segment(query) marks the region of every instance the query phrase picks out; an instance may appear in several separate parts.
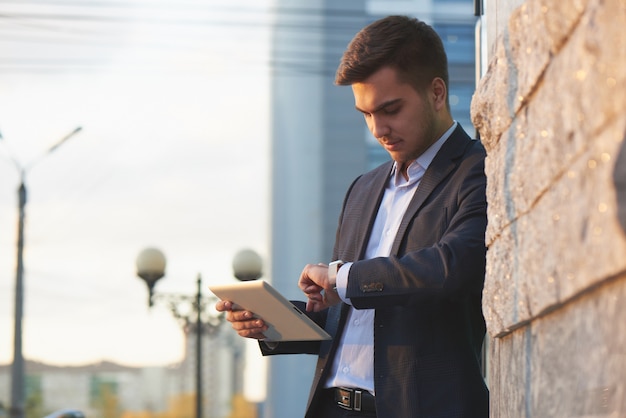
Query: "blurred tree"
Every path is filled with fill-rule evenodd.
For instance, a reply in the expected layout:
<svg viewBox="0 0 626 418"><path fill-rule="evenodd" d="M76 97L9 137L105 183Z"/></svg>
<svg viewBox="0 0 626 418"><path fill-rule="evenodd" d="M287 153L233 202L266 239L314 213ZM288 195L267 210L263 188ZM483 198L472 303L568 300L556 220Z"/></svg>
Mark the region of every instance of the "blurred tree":
<svg viewBox="0 0 626 418"><path fill-rule="evenodd" d="M34 374L27 374L25 380L26 389L25 410L24 416L27 418L40 418L45 416L46 414L43 408L43 402L42 379L40 375Z"/></svg>
<svg viewBox="0 0 626 418"><path fill-rule="evenodd" d="M102 418L119 418L119 402L116 394L112 387L108 385L104 385L102 389L101 396L101 406L100 406Z"/></svg>
<svg viewBox="0 0 626 418"><path fill-rule="evenodd" d="M46 414L43 407L43 397L41 392L33 392L26 397L25 404L25 418L43 418Z"/></svg>

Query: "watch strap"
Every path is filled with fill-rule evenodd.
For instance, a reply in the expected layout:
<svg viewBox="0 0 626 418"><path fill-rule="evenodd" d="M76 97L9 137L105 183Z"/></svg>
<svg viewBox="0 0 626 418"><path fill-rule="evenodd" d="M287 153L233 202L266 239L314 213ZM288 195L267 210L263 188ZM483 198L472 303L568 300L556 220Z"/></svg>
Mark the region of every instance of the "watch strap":
<svg viewBox="0 0 626 418"><path fill-rule="evenodd" d="M330 263L329 264L329 268L328 275L329 279L332 283L336 283L336 279L338 272L341 267L345 262L341 260L337 260Z"/></svg>

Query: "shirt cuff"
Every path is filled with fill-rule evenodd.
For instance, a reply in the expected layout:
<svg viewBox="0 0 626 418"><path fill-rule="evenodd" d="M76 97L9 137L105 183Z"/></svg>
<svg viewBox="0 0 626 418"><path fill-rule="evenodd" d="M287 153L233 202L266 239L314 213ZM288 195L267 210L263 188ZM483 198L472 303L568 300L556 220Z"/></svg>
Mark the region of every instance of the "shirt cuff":
<svg viewBox="0 0 626 418"><path fill-rule="evenodd" d="M350 269L353 263L349 262L344 264L340 268L337 273L336 282L336 286L337 292L340 298L347 304L351 304L350 298L346 298L348 278Z"/></svg>

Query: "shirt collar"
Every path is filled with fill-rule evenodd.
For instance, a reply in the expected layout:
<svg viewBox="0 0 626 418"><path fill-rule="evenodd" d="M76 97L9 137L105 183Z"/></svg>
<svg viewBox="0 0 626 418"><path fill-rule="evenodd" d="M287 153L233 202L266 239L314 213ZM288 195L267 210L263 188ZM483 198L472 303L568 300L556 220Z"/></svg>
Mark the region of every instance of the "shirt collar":
<svg viewBox="0 0 626 418"><path fill-rule="evenodd" d="M452 132L456 129L458 122L454 121L451 127L434 143L412 163L411 163L407 169L407 173L409 177L407 184L411 184L420 179L423 174L427 169L434 159L436 155L447 139L451 136ZM395 161L390 176L392 178L396 178L398 167ZM398 183L398 179L396 179L396 184Z"/></svg>

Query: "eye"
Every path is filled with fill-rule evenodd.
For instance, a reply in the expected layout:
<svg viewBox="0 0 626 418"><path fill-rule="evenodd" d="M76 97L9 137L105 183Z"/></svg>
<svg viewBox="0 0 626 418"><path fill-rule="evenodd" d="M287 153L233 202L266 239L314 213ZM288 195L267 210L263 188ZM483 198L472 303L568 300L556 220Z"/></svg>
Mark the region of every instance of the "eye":
<svg viewBox="0 0 626 418"><path fill-rule="evenodd" d="M394 106L387 108L387 107L383 109L383 113L386 115L393 115L397 114L400 110L400 106Z"/></svg>

